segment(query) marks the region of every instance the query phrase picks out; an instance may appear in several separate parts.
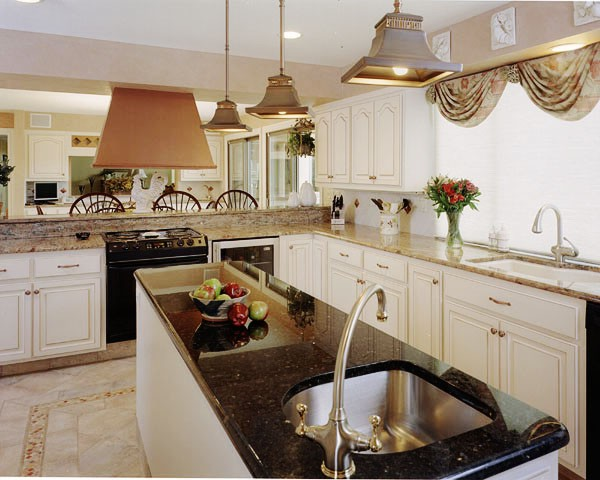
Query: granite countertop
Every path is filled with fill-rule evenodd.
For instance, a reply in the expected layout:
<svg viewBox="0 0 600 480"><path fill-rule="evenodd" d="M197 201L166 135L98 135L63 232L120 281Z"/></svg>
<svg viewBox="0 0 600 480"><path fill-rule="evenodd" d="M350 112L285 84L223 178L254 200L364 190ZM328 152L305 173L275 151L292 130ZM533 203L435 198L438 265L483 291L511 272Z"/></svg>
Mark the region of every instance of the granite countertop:
<svg viewBox="0 0 600 480"><path fill-rule="evenodd" d="M208 325L188 297L188 292L204 278L203 268L211 268L211 276L215 271L215 264L137 270L136 275L154 303L174 344L212 406L238 452L254 476L264 478L322 478L320 467L322 456L320 447L306 438L297 437L282 411L282 400L291 387L308 378L318 383L314 376L333 371L340 333L346 318L345 314L251 267L243 273L230 265L219 264L221 281L235 281L251 289L250 300L264 300L270 305L266 336L257 335L252 322L243 327ZM552 418L438 360L431 357L359 321L355 333L348 364L367 372L391 366L413 372L474 406L493 420L488 425L411 451L375 455L353 454L356 468L355 478L483 479L557 450L568 443L568 434L564 426Z"/></svg>
<svg viewBox="0 0 600 480"><path fill-rule="evenodd" d="M210 241L219 240L303 234L320 234L327 237L350 242L360 245L439 264L553 292L595 302L600 302L600 283L566 282L518 274L510 274L485 265L481 260L509 258L518 258L514 253L502 254L483 247L464 245L461 256L448 256L443 239L405 233L394 235L381 235L378 228L352 224L334 227L328 223L312 223L308 224L264 224L258 229L254 226L229 227L209 226L201 224L189 226L206 234ZM0 244L0 254L91 248L103 248L104 244L100 235L91 235L88 241L78 241L74 235L43 238L26 238L3 240ZM565 268L581 268L600 272L600 267L577 267L570 264L561 266Z"/></svg>

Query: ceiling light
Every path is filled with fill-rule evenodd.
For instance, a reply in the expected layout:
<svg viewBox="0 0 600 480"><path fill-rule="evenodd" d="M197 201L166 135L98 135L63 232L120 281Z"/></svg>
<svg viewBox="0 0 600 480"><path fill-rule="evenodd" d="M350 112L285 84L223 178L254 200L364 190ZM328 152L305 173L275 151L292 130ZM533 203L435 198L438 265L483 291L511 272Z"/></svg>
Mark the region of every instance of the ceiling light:
<svg viewBox="0 0 600 480"><path fill-rule="evenodd" d="M235 102L229 100L228 89L229 91L229 0L225 0L225 7L226 26L225 30L226 34L225 49L225 62L226 66L225 75L226 79L225 94L225 99L217 103L217 108L211 121L203 125L203 129L211 131L232 132L250 131L250 128L243 124L240 119Z"/></svg>
<svg viewBox="0 0 600 480"><path fill-rule="evenodd" d="M293 81L292 77L284 74L284 0L279 0L280 14L280 75L268 77L268 84L264 98L260 103L253 107L246 108L247 113L262 119L303 118L309 118L308 107L300 105L300 101L297 93L293 85Z"/></svg>
<svg viewBox="0 0 600 480"><path fill-rule="evenodd" d="M422 87L441 79L453 73L462 71L462 64L449 63L439 60L430 49L427 40L426 33L420 29L424 17L400 12L400 1L396 0L394 4L394 12L386 14L375 26L376 34L372 41L371 49L368 56L363 57L341 77L342 82L347 83L412 87ZM407 69L406 74L400 74L395 71L400 65Z"/></svg>
<svg viewBox="0 0 600 480"><path fill-rule="evenodd" d="M584 45L585 44L577 43L569 43L567 44L563 44L554 46L549 49L553 52L563 52L575 50L583 47Z"/></svg>
<svg viewBox="0 0 600 480"><path fill-rule="evenodd" d="M301 33L293 31L285 31L284 34L284 38L287 39L297 39L301 37L302 35Z"/></svg>
<svg viewBox="0 0 600 480"><path fill-rule="evenodd" d="M393 71L395 75L400 76L406 75L408 73L409 69L404 67L393 67Z"/></svg>
<svg viewBox="0 0 600 480"><path fill-rule="evenodd" d="M43 0L16 0L19 2L24 3L28 3L32 4L37 3L39 3Z"/></svg>

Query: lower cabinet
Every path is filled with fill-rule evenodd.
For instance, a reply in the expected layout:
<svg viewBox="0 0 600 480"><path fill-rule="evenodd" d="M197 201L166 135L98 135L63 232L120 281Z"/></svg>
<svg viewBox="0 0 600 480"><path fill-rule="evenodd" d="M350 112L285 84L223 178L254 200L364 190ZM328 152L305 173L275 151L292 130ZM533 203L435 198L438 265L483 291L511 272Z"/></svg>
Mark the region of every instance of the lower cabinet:
<svg viewBox="0 0 600 480"><path fill-rule="evenodd" d="M574 327L574 337L551 331L552 319L548 317L537 320L546 321L547 332L538 329L517 318L520 311L526 311L526 301L533 304L529 314L535 322L539 309L532 308L541 300L552 306L556 316L559 311L564 318L555 318L557 329L571 331L570 325L583 322L582 312L578 305L579 300L552 294L535 296L526 294L521 290L511 290L473 278L462 278L451 274L445 276L444 282L446 293L444 300L443 345L444 361L491 385L556 418L566 425L571 437L570 443L559 452L561 460L569 466L575 468L579 466L579 449L582 436L579 419L580 405L579 391L580 385L579 364L583 359L579 341L578 327ZM503 307L507 310L502 313L478 307L479 300L490 300L491 308Z"/></svg>
<svg viewBox="0 0 600 480"><path fill-rule="evenodd" d="M310 234L280 236L280 260L279 277L287 283L321 300L326 300L327 296L327 240L321 237Z"/></svg>
<svg viewBox="0 0 600 480"><path fill-rule="evenodd" d="M89 351L99 350L104 347L103 334L104 315L103 302L104 295L103 250L84 250L75 252L59 252L32 254L13 254L0 256L0 349L0 363L8 363Z"/></svg>
<svg viewBox="0 0 600 480"><path fill-rule="evenodd" d="M408 265L409 289L410 293L409 306L409 324L408 343L426 353L437 358L441 358L442 333L441 308L441 272L425 265L434 265L413 261Z"/></svg>

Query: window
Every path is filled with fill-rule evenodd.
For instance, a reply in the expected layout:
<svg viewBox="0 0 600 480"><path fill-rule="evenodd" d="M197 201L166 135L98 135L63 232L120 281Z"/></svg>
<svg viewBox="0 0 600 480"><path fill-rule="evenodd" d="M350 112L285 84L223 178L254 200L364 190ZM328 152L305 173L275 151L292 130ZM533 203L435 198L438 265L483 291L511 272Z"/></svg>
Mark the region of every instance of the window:
<svg viewBox="0 0 600 480"><path fill-rule="evenodd" d="M509 83L496 108L481 125L471 128L458 127L436 115L437 140L436 144L437 172L451 176L470 178L482 191L477 211L465 210L461 220L461 233L465 240L487 243L490 227L504 225L509 230L511 248L549 254L551 246L557 243L556 220L553 212L546 212L543 221L543 234L532 234L531 228L538 209L545 203L555 204L561 211L565 235L580 249L580 259L600 261L600 251L597 247L597 239L600 235L600 137L600 106L581 120L572 122L556 119L534 105L520 86ZM446 223L441 220L436 223L440 235L445 235Z"/></svg>
<svg viewBox="0 0 600 480"><path fill-rule="evenodd" d="M228 141L228 189L236 189L243 190L249 193L260 203L260 175L259 136L251 137Z"/></svg>

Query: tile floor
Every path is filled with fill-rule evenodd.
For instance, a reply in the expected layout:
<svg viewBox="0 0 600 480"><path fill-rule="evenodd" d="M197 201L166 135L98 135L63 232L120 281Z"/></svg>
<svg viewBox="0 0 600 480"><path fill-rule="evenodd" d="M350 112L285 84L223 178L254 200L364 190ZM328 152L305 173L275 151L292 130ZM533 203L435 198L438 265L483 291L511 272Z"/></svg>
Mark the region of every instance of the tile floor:
<svg viewBox="0 0 600 480"><path fill-rule="evenodd" d="M85 365L0 378L0 476L32 476L139 477L150 476L138 441L135 413L135 356Z"/></svg>

